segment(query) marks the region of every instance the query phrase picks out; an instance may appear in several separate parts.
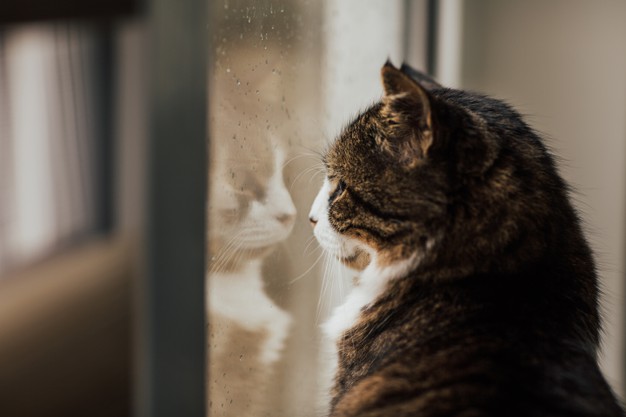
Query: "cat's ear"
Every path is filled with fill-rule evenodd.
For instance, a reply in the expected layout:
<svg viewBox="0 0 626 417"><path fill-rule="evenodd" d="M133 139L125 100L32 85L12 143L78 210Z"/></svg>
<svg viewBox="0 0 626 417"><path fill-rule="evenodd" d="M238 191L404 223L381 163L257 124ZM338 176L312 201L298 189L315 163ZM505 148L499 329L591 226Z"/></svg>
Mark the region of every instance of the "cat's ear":
<svg viewBox="0 0 626 417"><path fill-rule="evenodd" d="M422 87L428 91L435 90L433 89L443 88L438 82L428 75L424 73L413 68L404 62L400 67L400 71L408 75L414 80Z"/></svg>
<svg viewBox="0 0 626 417"><path fill-rule="evenodd" d="M387 97L402 94L420 94L425 93L425 89L419 85L416 79L412 78L411 74L404 71L409 68L405 63L401 69L397 69L388 59L381 70L381 73L385 97Z"/></svg>
<svg viewBox="0 0 626 417"><path fill-rule="evenodd" d="M381 70L384 92L381 111L382 126L386 133L381 141L384 150L396 157L401 164L409 168L416 166L420 161L426 157L433 142L432 109L432 100L428 92L409 76L387 61Z"/></svg>

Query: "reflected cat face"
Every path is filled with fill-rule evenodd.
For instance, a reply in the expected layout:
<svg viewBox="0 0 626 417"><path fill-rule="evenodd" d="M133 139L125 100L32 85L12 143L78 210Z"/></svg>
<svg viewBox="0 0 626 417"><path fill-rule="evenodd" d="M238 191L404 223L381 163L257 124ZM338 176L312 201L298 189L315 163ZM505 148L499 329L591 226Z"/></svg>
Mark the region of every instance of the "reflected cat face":
<svg viewBox="0 0 626 417"><path fill-rule="evenodd" d="M264 146L257 143L244 152L240 146L240 151L228 150L217 151L217 171L212 183L209 213L209 233L211 257L214 262L212 269L229 269L236 268L238 263L247 260L262 257L269 253L274 246L288 237L294 225L296 209L284 182L282 169L285 155L281 148L268 143Z"/></svg>
<svg viewBox="0 0 626 417"><path fill-rule="evenodd" d="M283 168L286 156L285 144L293 135L285 102L282 80L277 71L279 58L270 54L266 50L246 49L244 54L231 53L216 65L211 87L211 133L212 141L209 213L209 247L212 271L236 271L248 261L266 256L276 244L286 239L293 228L296 210L283 178Z"/></svg>

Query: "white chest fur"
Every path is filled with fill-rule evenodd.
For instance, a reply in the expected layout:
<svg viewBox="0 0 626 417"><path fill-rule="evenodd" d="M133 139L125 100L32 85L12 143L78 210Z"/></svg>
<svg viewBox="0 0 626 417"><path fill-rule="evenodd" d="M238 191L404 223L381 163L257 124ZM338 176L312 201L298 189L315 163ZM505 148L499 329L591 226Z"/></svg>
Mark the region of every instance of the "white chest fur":
<svg viewBox="0 0 626 417"><path fill-rule="evenodd" d="M236 272L211 274L206 285L209 319L212 313L232 321L239 326L247 330L264 334L264 339L259 341L262 345L261 354L261 359L265 364L270 364L278 360L283 349L285 340L288 334L291 322L291 318L289 314L278 307L267 295L264 290L261 272L261 261L251 261L243 270Z"/></svg>
<svg viewBox="0 0 626 417"><path fill-rule="evenodd" d="M356 324L363 309L375 302L384 292L389 282L394 279L404 276L417 265L418 260L418 256L412 256L411 258L382 268L377 265L375 258L366 269L362 271L358 285L353 288L342 304L335 308L329 319L322 327L324 334L334 342L338 341L341 335Z"/></svg>

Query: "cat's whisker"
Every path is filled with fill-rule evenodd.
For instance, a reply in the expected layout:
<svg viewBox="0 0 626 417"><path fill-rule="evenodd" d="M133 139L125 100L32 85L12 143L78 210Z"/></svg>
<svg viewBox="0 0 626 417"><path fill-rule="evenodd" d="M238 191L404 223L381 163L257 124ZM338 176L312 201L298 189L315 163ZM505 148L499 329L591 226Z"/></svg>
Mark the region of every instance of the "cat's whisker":
<svg viewBox="0 0 626 417"><path fill-rule="evenodd" d="M317 265L320 260L325 254L323 251L307 270L295 278L290 281L289 280L289 285L291 285L305 276Z"/></svg>
<svg viewBox="0 0 626 417"><path fill-rule="evenodd" d="M241 262L244 256L244 252L241 250L243 246L243 243L240 243L235 250L235 255L233 259L233 263L238 266Z"/></svg>
<svg viewBox="0 0 626 417"><path fill-rule="evenodd" d="M220 252L211 263L210 270L212 272L217 272L221 271L222 267L225 266L235 253L235 248L237 245L237 236L234 236L228 243Z"/></svg>
<svg viewBox="0 0 626 417"><path fill-rule="evenodd" d="M306 146L302 145L304 146L300 146L301 150L300 153L302 153L310 155L313 157L317 158L318 160L322 160L324 155L323 151Z"/></svg>
<svg viewBox="0 0 626 417"><path fill-rule="evenodd" d="M240 248L242 243L237 240L244 234L244 231L240 231L232 236L228 242L218 254L215 258L215 260L211 260L210 269L209 267L210 272L220 272L228 263L233 257L237 252L238 248Z"/></svg>
<svg viewBox="0 0 626 417"><path fill-rule="evenodd" d="M325 170L324 168L320 168L320 170L309 177L309 179L308 183L311 184L314 179L318 176L321 175L325 175Z"/></svg>
<svg viewBox="0 0 626 417"><path fill-rule="evenodd" d="M221 272L223 266L227 264L228 260L231 258L234 253L230 249L230 243L229 246L222 249L217 256L212 259L210 263L209 269L210 273Z"/></svg>
<svg viewBox="0 0 626 417"><path fill-rule="evenodd" d="M318 243L318 245L314 248L320 248L319 244L316 239L314 235L311 235L307 240L305 246L302 253L306 255L308 251L311 247L313 243Z"/></svg>
<svg viewBox="0 0 626 417"><path fill-rule="evenodd" d="M344 291L346 282L346 277L344 273L345 270L342 265L338 262L336 262L337 279L339 282L340 292L339 296L341 305L343 305L344 297ZM346 258L348 255L342 246L340 247L340 256ZM355 349L356 344L354 336L350 336L350 343L353 349Z"/></svg>
<svg viewBox="0 0 626 417"><path fill-rule="evenodd" d="M321 158L318 155L306 153L299 153L299 154L292 157L290 159L283 163L282 168L283 169L285 169L288 165L297 160L303 158L310 158L318 160Z"/></svg>
<svg viewBox="0 0 626 417"><path fill-rule="evenodd" d="M338 282L339 293L339 297L342 301L343 300L345 295L345 285L344 278L342 273L342 268L338 261L337 263L336 261L336 272L339 283ZM345 256L342 249L341 257Z"/></svg>
<svg viewBox="0 0 626 417"><path fill-rule="evenodd" d="M323 278L322 283L321 296L319 301L318 299L318 307L317 312L316 319L318 323L325 306L326 307L330 307L327 303L332 303L332 298L327 297L328 293L330 289L333 284L332 280L333 280L332 274L333 264L334 260L332 255L325 251L324 268Z"/></svg>
<svg viewBox="0 0 626 417"><path fill-rule="evenodd" d="M316 313L316 321L315 319L316 324L319 324L323 304L325 300L324 296L325 294L325 289L327 284L326 282L327 278L326 274L328 262L328 253L324 250L322 254L324 259L323 260L323 269L321 286L317 304Z"/></svg>
<svg viewBox="0 0 626 417"><path fill-rule="evenodd" d="M320 168L320 167L316 165L314 165L300 172L293 180L289 188L292 189L294 185L302 176L307 174L317 169L318 171Z"/></svg>
<svg viewBox="0 0 626 417"><path fill-rule="evenodd" d="M309 156L318 160L322 160L323 158L323 153L321 150L302 145L300 145L296 147L295 146L294 150L297 155L302 155Z"/></svg>

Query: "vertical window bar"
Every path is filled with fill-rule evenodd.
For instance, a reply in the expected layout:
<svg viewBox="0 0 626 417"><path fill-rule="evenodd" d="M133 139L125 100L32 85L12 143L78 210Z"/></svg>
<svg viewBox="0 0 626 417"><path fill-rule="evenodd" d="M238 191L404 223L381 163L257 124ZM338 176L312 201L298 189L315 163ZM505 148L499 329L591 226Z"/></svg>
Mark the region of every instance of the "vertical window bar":
<svg viewBox="0 0 626 417"><path fill-rule="evenodd" d="M404 62L421 71L432 73L429 64L432 60L428 58L431 51L430 45L432 36L430 32L431 28L431 17L429 12L431 9L430 5L432 2L428 0L405 0L404 11Z"/></svg>
<svg viewBox="0 0 626 417"><path fill-rule="evenodd" d="M139 360L143 361L140 386L143 391L138 393L138 416L189 416L205 417L205 328L204 285L205 225L207 105L207 68L206 57L208 50L207 16L207 0L192 0L181 2L154 0L149 3L151 58L150 103L148 229L148 249L147 278L145 283L144 328L147 340L141 341L144 351Z"/></svg>
<svg viewBox="0 0 626 417"><path fill-rule="evenodd" d="M437 64L436 48L437 44L438 22L438 0L427 0L428 3L427 8L428 19L427 17L427 33L426 37L427 47L427 53L426 60L428 73L432 75L436 73L437 69L436 62Z"/></svg>

